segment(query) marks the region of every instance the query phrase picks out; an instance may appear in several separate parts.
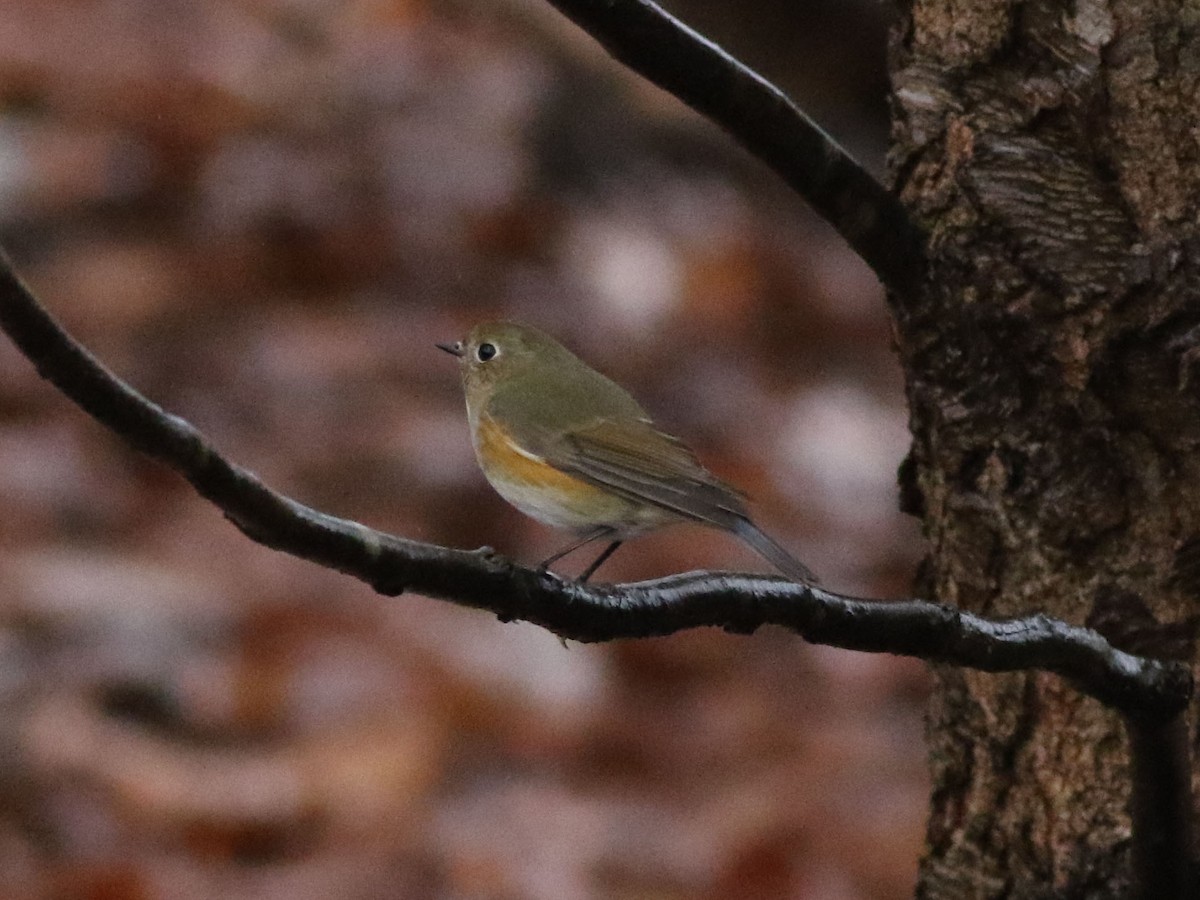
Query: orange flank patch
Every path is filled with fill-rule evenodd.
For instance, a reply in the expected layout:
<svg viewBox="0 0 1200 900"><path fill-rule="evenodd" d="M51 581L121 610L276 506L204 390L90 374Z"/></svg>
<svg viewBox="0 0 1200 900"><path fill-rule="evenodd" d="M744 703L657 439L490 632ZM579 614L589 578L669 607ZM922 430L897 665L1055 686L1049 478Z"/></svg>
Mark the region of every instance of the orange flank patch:
<svg viewBox="0 0 1200 900"><path fill-rule="evenodd" d="M546 524L570 528L584 528L623 521L630 514L629 504L618 497L556 468L535 455L521 449L506 431L487 415L481 417L475 439L475 448L481 467L492 486L509 502L525 513Z"/></svg>
<svg viewBox="0 0 1200 900"><path fill-rule="evenodd" d="M604 492L582 480L561 471L535 455L518 449L516 444L506 431L491 418L486 416L480 419L477 452L486 474L490 477L499 477L505 481L524 484L557 493L580 491L604 496Z"/></svg>

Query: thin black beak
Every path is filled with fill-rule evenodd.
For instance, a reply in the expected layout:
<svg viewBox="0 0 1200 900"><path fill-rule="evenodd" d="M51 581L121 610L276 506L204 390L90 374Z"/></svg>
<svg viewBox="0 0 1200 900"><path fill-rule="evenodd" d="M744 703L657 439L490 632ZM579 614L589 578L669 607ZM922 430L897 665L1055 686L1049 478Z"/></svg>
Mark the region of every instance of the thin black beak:
<svg viewBox="0 0 1200 900"><path fill-rule="evenodd" d="M452 344L446 343L436 343L435 346L444 351L459 358L463 357L465 351L462 342L456 342Z"/></svg>

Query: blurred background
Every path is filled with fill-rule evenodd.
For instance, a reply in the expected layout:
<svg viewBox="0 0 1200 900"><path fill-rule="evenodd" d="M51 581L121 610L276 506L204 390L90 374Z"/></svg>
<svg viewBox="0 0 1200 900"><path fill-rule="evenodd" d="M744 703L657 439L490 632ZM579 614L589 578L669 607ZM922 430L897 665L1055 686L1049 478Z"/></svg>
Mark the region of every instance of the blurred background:
<svg viewBox="0 0 1200 900"><path fill-rule="evenodd" d="M757 519L839 590L903 597L921 551L917 526L896 511L895 471L908 445L901 384L880 289L866 267L785 187L714 128L617 65L540 0L8 0L0 11L0 240L48 307L108 365L155 401L196 423L232 458L305 503L402 535L469 548L486 544L533 564L565 541L503 504L474 467L454 362L432 346L497 315L540 325L628 387L711 467L754 497ZM745 638L708 629L652 641L565 647L550 633L420 597L381 598L353 580L253 545L172 473L132 452L39 379L4 339L0 346L0 898L382 898L899 898L912 895L928 785L920 735L928 676L914 661L813 647L773 628ZM779 82L877 173L886 147L885 21L875 0L679 0L668 7ZM634 580L702 566L762 570L764 564L725 535L684 527L626 545L597 577ZM586 565L586 553L560 564L568 574Z"/></svg>

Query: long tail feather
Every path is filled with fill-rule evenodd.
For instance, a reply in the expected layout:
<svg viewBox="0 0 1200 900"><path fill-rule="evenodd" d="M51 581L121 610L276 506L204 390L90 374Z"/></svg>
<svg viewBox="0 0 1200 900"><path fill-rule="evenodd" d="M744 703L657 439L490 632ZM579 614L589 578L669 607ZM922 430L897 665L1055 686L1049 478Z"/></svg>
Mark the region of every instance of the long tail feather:
<svg viewBox="0 0 1200 900"><path fill-rule="evenodd" d="M819 584L819 580L813 572L748 519L740 517L733 528L732 532L789 578L799 582L811 585Z"/></svg>

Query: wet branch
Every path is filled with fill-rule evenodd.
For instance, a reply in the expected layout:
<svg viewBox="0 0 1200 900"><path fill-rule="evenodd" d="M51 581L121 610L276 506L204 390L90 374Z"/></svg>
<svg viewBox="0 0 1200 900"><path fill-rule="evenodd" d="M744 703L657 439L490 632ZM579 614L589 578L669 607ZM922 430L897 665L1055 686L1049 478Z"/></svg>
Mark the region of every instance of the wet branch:
<svg viewBox="0 0 1200 900"><path fill-rule="evenodd" d="M1191 900L1200 895L1200 865L1196 853L1191 783L1190 740L1185 716L1181 713L1168 720L1145 719L1135 715L1124 717L1130 744L1132 793L1131 802L1133 869L1142 900Z"/></svg>
<svg viewBox="0 0 1200 900"><path fill-rule="evenodd" d="M501 621L526 620L571 640L596 641L665 635L702 625L747 634L768 623L788 628L811 642L855 650L892 653L992 672L1038 669L1059 674L1085 693L1122 713L1129 731L1133 766L1132 814L1135 866L1147 897L1189 897L1191 877L1190 765L1183 713L1192 692L1191 670L1183 664L1135 656L1115 648L1097 632L1040 615L997 621L923 600L884 601L853 597L768 576L696 571L640 583L586 586L517 565L487 550L464 551L403 539L316 511L265 486L254 474L222 457L192 424L159 408L116 377L60 327L20 280L0 250L0 326L45 377L83 409L131 445L175 469L249 537L266 546L353 575L389 597L408 590L494 613Z"/></svg>
<svg viewBox="0 0 1200 900"><path fill-rule="evenodd" d="M846 239L851 248L869 265L886 287L904 298L917 292L925 270L924 237L898 198L875 179L777 87L649 0L548 0L555 7L599 42L614 58L722 127L779 175Z"/></svg>
<svg viewBox="0 0 1200 900"><path fill-rule="evenodd" d="M1039 615L995 622L961 610L921 600L882 601L852 597L767 576L698 571L629 585L582 585L517 565L487 550L464 551L403 539L316 511L265 486L254 474L222 457L192 424L159 408L116 377L60 327L22 282L0 252L0 326L45 377L81 407L131 445L175 469L247 535L263 545L353 575L387 596L410 590L494 613L502 620L527 620L572 640L595 641L664 635L699 626L715 626L745 634L769 623L787 628L813 642L868 652L886 652L995 672L1037 669L1057 673L1106 705L1149 722L1168 722L1186 705L1191 693L1190 669L1181 664L1135 656L1111 646L1098 632Z"/></svg>

